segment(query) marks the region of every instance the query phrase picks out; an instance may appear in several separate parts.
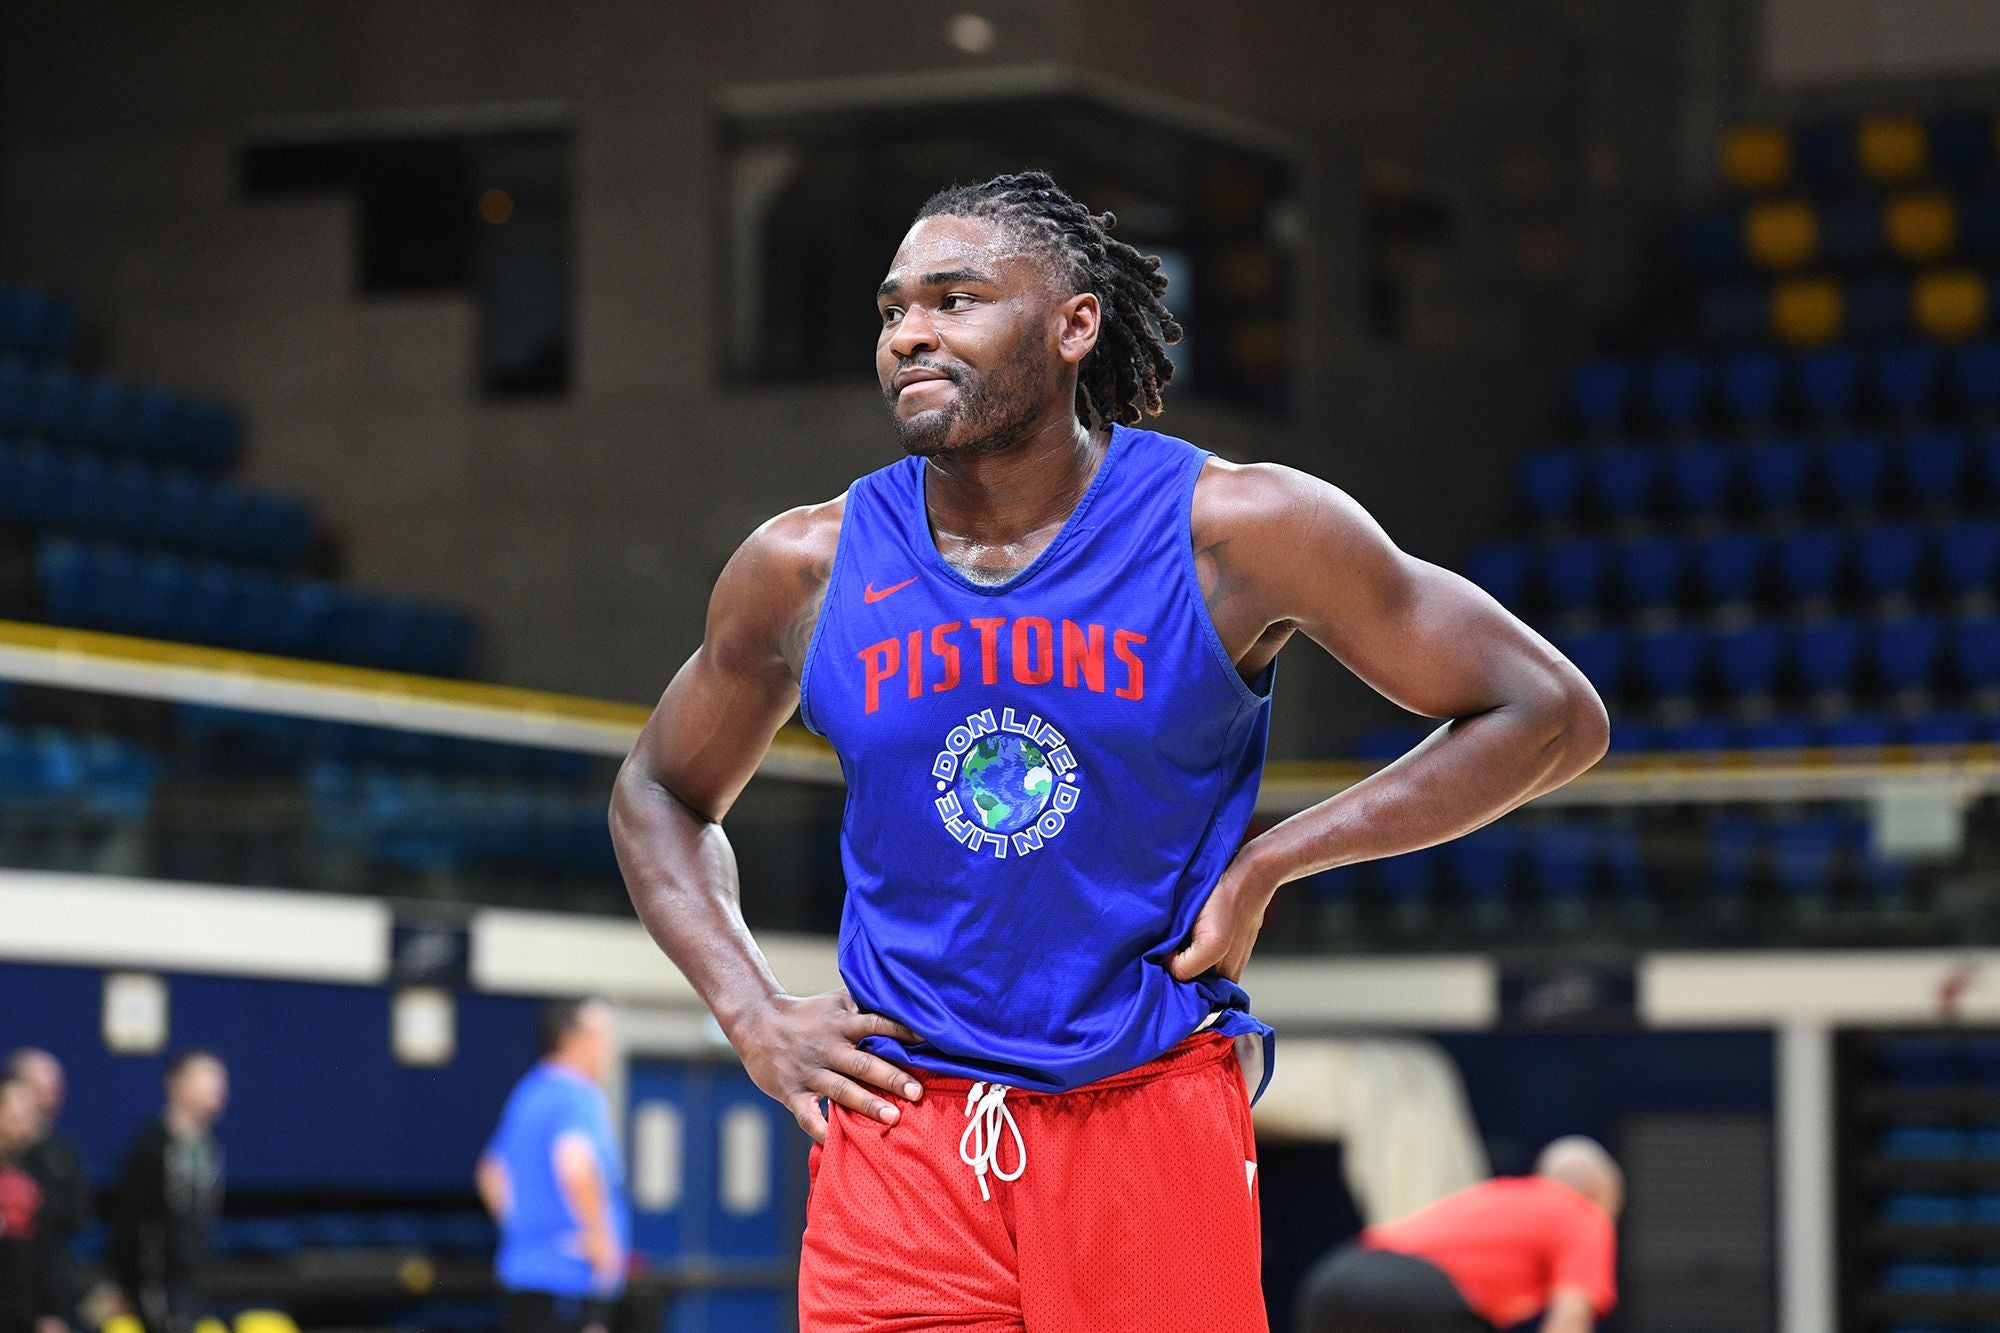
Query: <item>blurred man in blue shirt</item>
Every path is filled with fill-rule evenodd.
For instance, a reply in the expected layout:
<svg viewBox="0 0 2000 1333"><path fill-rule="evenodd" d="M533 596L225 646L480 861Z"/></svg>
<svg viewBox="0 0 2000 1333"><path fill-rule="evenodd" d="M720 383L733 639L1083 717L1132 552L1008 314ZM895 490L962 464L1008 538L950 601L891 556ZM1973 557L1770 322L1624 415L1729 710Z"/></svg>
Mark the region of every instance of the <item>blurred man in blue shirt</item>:
<svg viewBox="0 0 2000 1333"><path fill-rule="evenodd" d="M607 1326L611 1304L622 1291L630 1236L620 1157L603 1088L616 1058L612 1014L602 999L554 1001L544 1013L541 1031L542 1059L516 1086L477 1168L478 1191L501 1231L495 1269L506 1296L506 1333L582 1333Z"/></svg>

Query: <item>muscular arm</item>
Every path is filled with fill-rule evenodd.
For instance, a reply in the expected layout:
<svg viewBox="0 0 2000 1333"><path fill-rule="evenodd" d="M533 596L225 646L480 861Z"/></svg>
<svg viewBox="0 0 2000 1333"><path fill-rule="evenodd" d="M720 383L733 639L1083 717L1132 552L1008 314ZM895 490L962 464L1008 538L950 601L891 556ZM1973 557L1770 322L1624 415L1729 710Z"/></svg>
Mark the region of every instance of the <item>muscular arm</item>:
<svg viewBox="0 0 2000 1333"><path fill-rule="evenodd" d="M1305 633L1383 696L1416 713L1449 721L1401 759L1333 797L1291 817L1247 844L1216 893L1221 898L1173 969L1185 978L1213 966L1238 978L1271 893L1290 880L1335 867L1426 847L1467 833L1576 776L1603 755L1609 724L1601 702L1585 678L1548 642L1462 577L1401 552L1359 504L1333 486L1285 467L1211 464L1197 486L1194 536L1204 592L1225 647L1246 674L1262 668L1293 633Z"/></svg>
<svg viewBox="0 0 2000 1333"><path fill-rule="evenodd" d="M1595 1313L1587 1294L1576 1288L1559 1288L1553 1295L1550 1305L1543 1318L1539 1333L1592 1333L1595 1327Z"/></svg>
<svg viewBox="0 0 2000 1333"><path fill-rule="evenodd" d="M822 1095L887 1122L897 1118L894 1106L860 1086L862 1081L901 1092L914 1085L893 1066L854 1047L860 1036L878 1034L913 1042L916 1035L880 1016L859 1014L844 992L798 1000L785 993L743 921L735 856L720 822L750 779L775 734L797 704L800 672L836 547L842 504L835 502L783 514L752 534L725 568L712 595L703 642L670 683L617 777L609 813L613 839L630 897L647 930L707 1004L761 1088L785 1104L815 1139L826 1131L818 1100Z"/></svg>

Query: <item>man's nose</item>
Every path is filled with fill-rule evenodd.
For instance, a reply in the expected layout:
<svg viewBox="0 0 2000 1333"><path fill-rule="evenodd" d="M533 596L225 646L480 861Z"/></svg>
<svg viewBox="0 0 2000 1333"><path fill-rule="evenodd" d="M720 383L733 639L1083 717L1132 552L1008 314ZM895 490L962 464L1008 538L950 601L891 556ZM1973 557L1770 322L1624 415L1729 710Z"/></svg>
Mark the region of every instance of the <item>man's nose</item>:
<svg viewBox="0 0 2000 1333"><path fill-rule="evenodd" d="M887 345L899 358L908 359L923 350L935 348L937 344L934 326L928 313L916 307L904 313Z"/></svg>

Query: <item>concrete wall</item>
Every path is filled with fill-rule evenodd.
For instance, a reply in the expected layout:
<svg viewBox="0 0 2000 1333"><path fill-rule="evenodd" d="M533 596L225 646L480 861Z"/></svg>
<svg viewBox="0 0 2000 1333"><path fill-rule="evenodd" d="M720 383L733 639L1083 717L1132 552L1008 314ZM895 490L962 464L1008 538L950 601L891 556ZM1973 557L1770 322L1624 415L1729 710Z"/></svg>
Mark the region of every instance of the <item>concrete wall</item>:
<svg viewBox="0 0 2000 1333"><path fill-rule="evenodd" d="M789 0L355 1L307 6L188 0L164 6L98 2L9 8L0 18L0 267L71 290L86 308L93 354L114 369L225 396L248 412L250 479L309 496L339 533L355 581L463 602L483 616L486 674L512 682L632 698L650 698L697 639L707 585L742 535L775 509L837 493L849 478L894 456L878 400L867 386L742 392L718 385L714 97L738 82L1056 61L1273 124L1306 145L1307 248L1298 298L1299 407L1288 421L1176 405L1165 425L1233 456L1287 460L1349 486L1412 551L1448 562L1505 520L1509 459L1548 425L1562 366L1624 297L1634 246L1677 186L1678 5L1621 8L1616 20L1586 2L1495 5L1478 0L1270 0L1234 7L1183 0L978 0L999 40L982 58L952 48L945 12ZM246 202L235 190L236 152L255 126L308 115L389 113L548 101L576 128L576 392L559 403L483 406L472 393L470 309L461 297L360 299L352 293L350 217L340 203ZM1460 210L1459 238L1419 275L1419 317L1405 346L1373 345L1361 324L1360 180L1384 163L1434 183ZM1367 692L1305 648L1288 654L1277 736L1280 751L1315 751L1371 715Z"/></svg>

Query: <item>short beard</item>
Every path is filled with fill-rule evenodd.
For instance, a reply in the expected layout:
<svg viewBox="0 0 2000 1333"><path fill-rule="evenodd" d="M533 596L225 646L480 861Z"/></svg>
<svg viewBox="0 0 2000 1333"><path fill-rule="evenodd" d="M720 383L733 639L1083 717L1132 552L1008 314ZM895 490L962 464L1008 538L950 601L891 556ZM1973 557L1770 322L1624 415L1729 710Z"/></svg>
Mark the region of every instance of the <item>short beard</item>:
<svg viewBox="0 0 2000 1333"><path fill-rule="evenodd" d="M895 423L905 454L918 457L975 456L1002 451L1026 435L1037 414L1038 387L1043 375L1023 348L1003 362L1003 370L994 378L963 370L953 379L958 391L950 404Z"/></svg>

